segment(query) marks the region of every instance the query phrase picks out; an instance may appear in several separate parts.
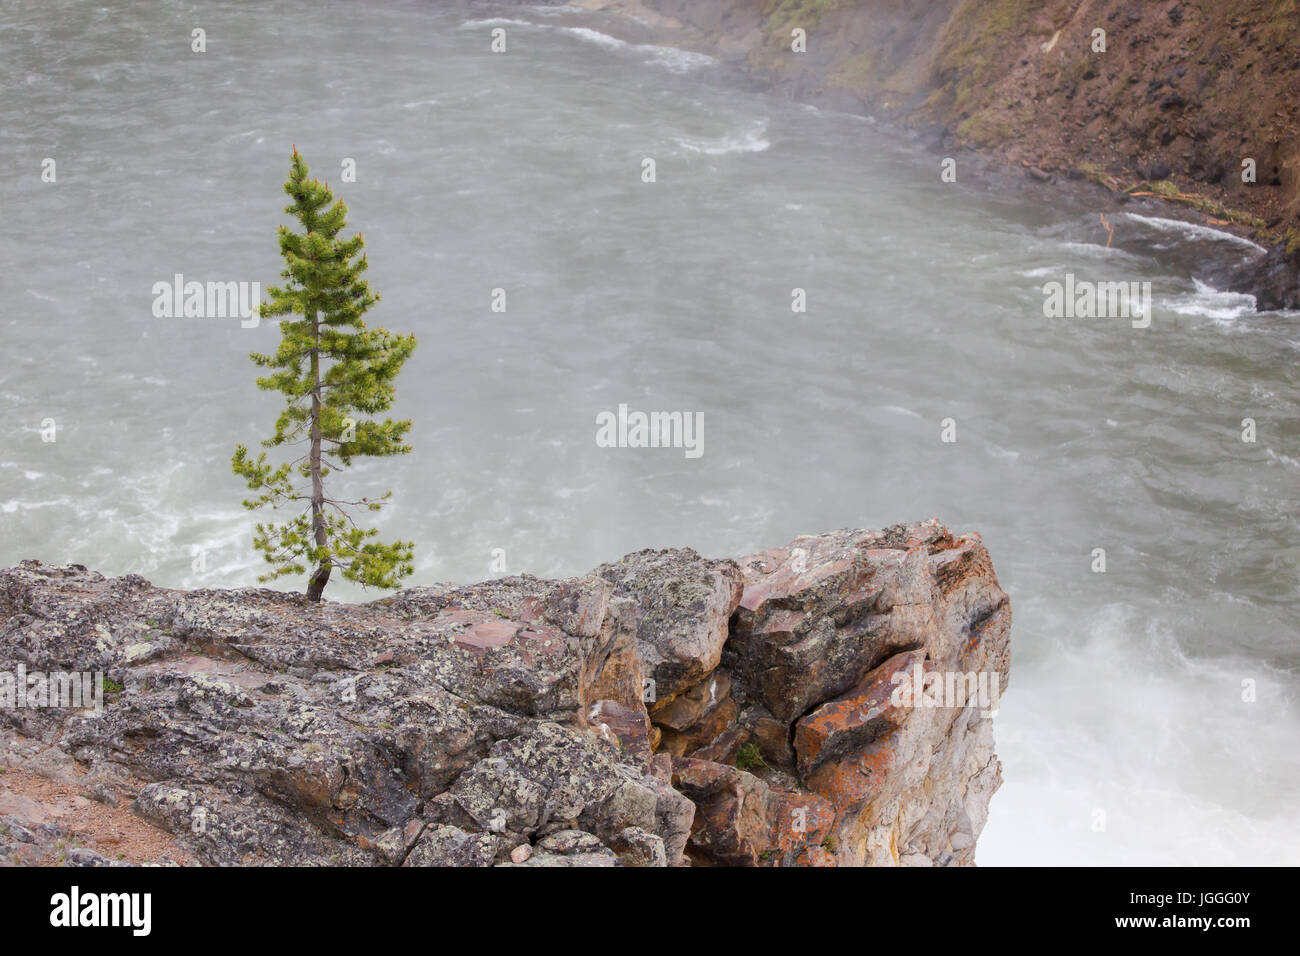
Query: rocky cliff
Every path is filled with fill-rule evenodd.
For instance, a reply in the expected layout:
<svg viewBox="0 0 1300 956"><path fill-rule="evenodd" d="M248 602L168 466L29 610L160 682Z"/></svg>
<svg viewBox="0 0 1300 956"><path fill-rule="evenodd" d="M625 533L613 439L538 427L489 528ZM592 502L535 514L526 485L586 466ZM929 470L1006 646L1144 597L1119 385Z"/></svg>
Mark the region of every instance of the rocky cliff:
<svg viewBox="0 0 1300 956"><path fill-rule="evenodd" d="M768 88L823 106L884 117L922 130L933 147L949 156L970 148L1029 171L1043 184L1070 179L1107 190L1106 204L1144 195L1163 199L1178 216L1254 237L1273 250L1226 279L1238 290L1256 294L1261 308L1300 308L1300 0L930 0L576 0L580 6L613 12L679 35L680 41L719 54ZM792 50L794 29L805 32L804 50ZM1247 159L1254 165L1250 182L1244 174Z"/></svg>
<svg viewBox="0 0 1300 956"><path fill-rule="evenodd" d="M187 592L158 588L136 575L110 579L81 567L26 563L0 572L0 675L102 671L102 712L15 704L0 710L0 861L101 864L115 858L223 864L458 865L969 865L1001 772L992 743L992 701L943 697L944 682L992 678L994 698L1008 676L1010 608L978 535L955 536L932 522L808 537L737 560L707 560L689 549L637 552L579 578L551 581L520 575L474 585L415 588L363 605L309 604L301 596L263 589ZM120 816L109 839L89 822L110 808Z"/></svg>

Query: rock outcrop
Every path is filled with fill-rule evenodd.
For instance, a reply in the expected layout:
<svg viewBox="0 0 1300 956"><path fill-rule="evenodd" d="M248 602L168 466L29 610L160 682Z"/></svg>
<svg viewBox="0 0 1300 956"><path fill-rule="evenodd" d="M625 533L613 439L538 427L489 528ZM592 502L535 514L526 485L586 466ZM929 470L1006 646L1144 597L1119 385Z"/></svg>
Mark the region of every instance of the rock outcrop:
<svg viewBox="0 0 1300 956"><path fill-rule="evenodd" d="M157 588L137 575L111 579L83 568L27 562L0 572L0 673L100 672L107 691L101 713L64 707L0 706L0 763L74 776L174 839L178 857L214 864L454 865L968 865L1000 775L990 720L1008 671L1010 607L977 534L954 537L934 521L876 531L845 531L810 537L736 561L704 559L689 549L637 552L579 578L551 582L523 575L474 585L414 588L365 605L311 604L297 595L261 589L187 592ZM992 681L992 699L943 697L947 689ZM0 827L0 861L19 858L12 848L21 818Z"/></svg>

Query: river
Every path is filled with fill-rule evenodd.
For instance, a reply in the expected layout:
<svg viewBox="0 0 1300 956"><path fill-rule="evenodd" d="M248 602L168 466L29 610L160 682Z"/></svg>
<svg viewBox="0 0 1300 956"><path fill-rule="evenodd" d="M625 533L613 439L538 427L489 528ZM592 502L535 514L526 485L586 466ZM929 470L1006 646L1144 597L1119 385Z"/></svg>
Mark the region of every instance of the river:
<svg viewBox="0 0 1300 956"><path fill-rule="evenodd" d="M218 318L156 318L151 307L157 281L278 281L276 239L292 143L349 204L351 228L364 232L378 305L367 318L421 341L398 381L398 414L413 417L412 455L355 466L344 488L395 491L382 532L417 542L415 583L479 580L499 572L572 575L638 548L688 545L710 556L737 556L811 532L938 517L955 531L980 531L1014 607L1012 676L995 727L1005 778L978 849L980 863L1298 863L1300 588L1300 315L1253 312L1251 300L1196 283L1187 264L1242 244L1150 215L1110 217L1126 245L1109 249L1087 202L1042 205L965 182L941 182L938 157L867 121L744 90L709 56L614 39L578 11L526 7L497 17L411 0L121 4L20 0L0 8L0 262L0 408L0 567L34 556L180 587L249 587L261 569L229 455L269 434L279 397L257 391L248 352L275 349L275 326ZM703 415L702 451L599 447L595 417L620 405ZM1150 327L1121 318L1046 318L1043 285L1065 279L1151 283ZM364 600L361 589L335 581L326 597ZM505 29L506 53L490 51L492 29ZM192 51L193 29L205 30L206 52Z"/></svg>

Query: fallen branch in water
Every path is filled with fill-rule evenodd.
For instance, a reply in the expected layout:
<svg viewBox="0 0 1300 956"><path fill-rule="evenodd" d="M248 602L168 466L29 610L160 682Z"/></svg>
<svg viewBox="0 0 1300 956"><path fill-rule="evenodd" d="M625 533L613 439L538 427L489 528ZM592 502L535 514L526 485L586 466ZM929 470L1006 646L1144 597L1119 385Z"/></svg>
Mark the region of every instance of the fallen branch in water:
<svg viewBox="0 0 1300 956"><path fill-rule="evenodd" d="M1101 223L1108 232L1108 240L1106 246L1107 250L1111 247L1111 243L1113 239L1114 227L1108 223L1104 214L1099 214Z"/></svg>
<svg viewBox="0 0 1300 956"><path fill-rule="evenodd" d="M1163 193L1151 191L1140 191L1127 194L1132 197L1152 197L1192 202L1195 201L1205 201L1206 197L1179 192L1167 193Z"/></svg>

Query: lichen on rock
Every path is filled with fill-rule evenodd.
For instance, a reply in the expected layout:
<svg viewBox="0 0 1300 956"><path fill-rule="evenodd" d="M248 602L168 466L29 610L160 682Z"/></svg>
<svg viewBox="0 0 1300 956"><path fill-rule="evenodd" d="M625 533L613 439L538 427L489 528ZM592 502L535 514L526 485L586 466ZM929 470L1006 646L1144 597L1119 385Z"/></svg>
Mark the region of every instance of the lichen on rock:
<svg viewBox="0 0 1300 956"><path fill-rule="evenodd" d="M904 677L983 674L1006 686L1010 608L977 535L954 537L935 522L806 537L735 561L706 559L688 549L637 552L578 578L552 582L522 575L473 585L413 588L365 605L311 604L296 595L260 589L185 592L154 587L138 575L112 579L78 566L54 567L30 561L0 572L0 671L99 671L116 690L98 714L67 708L8 708L0 714L9 734L64 757L97 780L112 780L138 818L172 835L188 856L202 863L445 866L970 864L999 776L988 701L939 702L897 696Z"/></svg>

